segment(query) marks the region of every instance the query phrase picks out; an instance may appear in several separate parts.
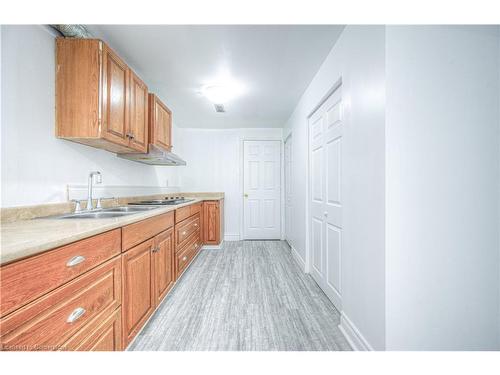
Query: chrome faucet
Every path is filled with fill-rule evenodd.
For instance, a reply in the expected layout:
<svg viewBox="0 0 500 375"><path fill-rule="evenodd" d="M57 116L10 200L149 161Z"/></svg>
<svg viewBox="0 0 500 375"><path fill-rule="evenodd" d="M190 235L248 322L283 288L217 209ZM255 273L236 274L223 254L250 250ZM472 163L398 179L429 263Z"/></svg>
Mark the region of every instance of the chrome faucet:
<svg viewBox="0 0 500 375"><path fill-rule="evenodd" d="M87 210L91 210L93 209L93 205L92 201L93 201L92 195L93 183L93 177L96 176L96 184L101 184L102 182L102 177L100 172L98 171L94 171L89 174L88 181L88 191L87 204L86 208Z"/></svg>

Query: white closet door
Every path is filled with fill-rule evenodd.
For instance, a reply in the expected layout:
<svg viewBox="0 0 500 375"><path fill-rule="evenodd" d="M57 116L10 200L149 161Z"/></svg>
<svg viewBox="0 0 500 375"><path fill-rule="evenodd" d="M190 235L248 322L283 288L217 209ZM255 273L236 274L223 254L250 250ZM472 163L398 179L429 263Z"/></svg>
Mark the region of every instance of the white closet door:
<svg viewBox="0 0 500 375"><path fill-rule="evenodd" d="M244 141L244 239L280 239L281 233L281 212L280 205L281 201L280 178L280 169L281 141Z"/></svg>
<svg viewBox="0 0 500 375"><path fill-rule="evenodd" d="M338 309L341 310L341 263L342 241L342 199L341 194L342 162L341 154L342 140L342 112L341 91L339 87L318 109L309 119L309 154L310 166L309 179L310 195L309 199L310 213L309 223L310 227L310 267L311 275Z"/></svg>

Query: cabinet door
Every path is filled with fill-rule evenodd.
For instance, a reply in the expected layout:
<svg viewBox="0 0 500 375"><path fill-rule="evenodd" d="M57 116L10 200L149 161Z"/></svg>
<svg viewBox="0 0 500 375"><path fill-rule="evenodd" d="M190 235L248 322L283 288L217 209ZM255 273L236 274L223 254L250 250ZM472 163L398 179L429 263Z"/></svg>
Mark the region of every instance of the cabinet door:
<svg viewBox="0 0 500 375"><path fill-rule="evenodd" d="M172 228L158 235L155 240L156 245L154 255L154 291L155 305L158 306L173 285L175 280L174 267L174 232Z"/></svg>
<svg viewBox="0 0 500 375"><path fill-rule="evenodd" d="M220 244L220 218L219 201L207 201L203 203L203 228L204 234L203 238L205 243L210 244Z"/></svg>
<svg viewBox="0 0 500 375"><path fill-rule="evenodd" d="M152 143L168 151L171 151L171 135L172 115L170 109L163 104L156 95L150 94L149 98L151 111L151 122L150 130Z"/></svg>
<svg viewBox="0 0 500 375"><path fill-rule="evenodd" d="M128 66L110 49L104 44L102 54L102 127L102 136L106 139L114 143L127 146L130 142L127 136L128 126L128 118L129 114L127 101L129 92L128 87Z"/></svg>
<svg viewBox="0 0 500 375"><path fill-rule="evenodd" d="M148 118L147 114L148 98L148 89L144 82L133 72L130 69L130 93L129 97L130 119L129 123L130 125L128 133L130 140L130 147L135 150L141 152L147 152L148 140Z"/></svg>
<svg viewBox="0 0 500 375"><path fill-rule="evenodd" d="M153 256L154 240L150 239L125 252L122 256L123 288L122 310L123 316L123 338L124 342L123 349L127 346L150 316L154 309L153 282L152 276L153 268Z"/></svg>

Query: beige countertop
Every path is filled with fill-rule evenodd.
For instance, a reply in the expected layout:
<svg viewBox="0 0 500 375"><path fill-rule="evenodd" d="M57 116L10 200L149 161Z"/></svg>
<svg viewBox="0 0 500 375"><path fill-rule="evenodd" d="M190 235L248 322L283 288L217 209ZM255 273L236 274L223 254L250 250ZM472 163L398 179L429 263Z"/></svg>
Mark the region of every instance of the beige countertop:
<svg viewBox="0 0 500 375"><path fill-rule="evenodd" d="M169 212L181 207L186 206L202 201L223 199L224 194L212 194L205 196L199 194L195 197L191 196L194 200L182 204L170 206L161 206L157 209L114 218L98 219L59 219L41 218L1 223L1 238L0 265L27 257L101 233L155 216Z"/></svg>

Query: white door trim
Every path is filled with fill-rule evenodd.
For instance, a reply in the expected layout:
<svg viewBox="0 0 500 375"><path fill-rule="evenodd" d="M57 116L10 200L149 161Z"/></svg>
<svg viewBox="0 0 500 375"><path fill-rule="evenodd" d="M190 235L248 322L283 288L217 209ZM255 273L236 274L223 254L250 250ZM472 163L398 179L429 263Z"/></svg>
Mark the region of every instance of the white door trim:
<svg viewBox="0 0 500 375"><path fill-rule="evenodd" d="M283 149L284 145L283 138L278 136L262 136L258 137L242 136L239 141L239 166L240 164L239 179L240 207L241 207L240 218L240 239L245 241L244 220L244 141L280 141L280 234L281 240L284 240L284 184L282 183L284 179L284 170L283 165L284 155Z"/></svg>
<svg viewBox="0 0 500 375"><path fill-rule="evenodd" d="M292 178L293 167L290 171L289 181L286 180L286 176L285 171L286 173L285 156L285 146L287 142L292 141L291 146L289 150L290 154L289 157L290 159L293 152L293 140L292 136L294 131L291 131L288 135L283 142L283 154L282 163L283 167L282 169L283 177L282 182L283 180L283 189L282 187L283 195L283 213L282 217L283 219L282 223L283 233L282 240L286 240L292 249L292 245L290 240L287 236L286 230L288 223L287 224L286 211L287 207L286 200L286 191L287 185L289 185L293 179Z"/></svg>

